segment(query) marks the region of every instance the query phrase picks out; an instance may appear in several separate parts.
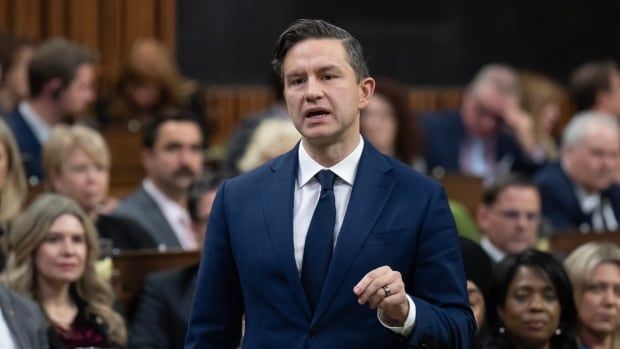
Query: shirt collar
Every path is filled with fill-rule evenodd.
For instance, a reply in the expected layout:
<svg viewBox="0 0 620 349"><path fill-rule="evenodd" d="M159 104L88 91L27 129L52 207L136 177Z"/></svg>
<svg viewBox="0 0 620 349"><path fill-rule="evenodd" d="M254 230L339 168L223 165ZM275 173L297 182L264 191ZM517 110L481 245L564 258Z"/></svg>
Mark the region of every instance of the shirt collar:
<svg viewBox="0 0 620 349"><path fill-rule="evenodd" d="M499 263L506 255L506 253L497 247L485 236L483 236L480 241L480 245L494 262Z"/></svg>
<svg viewBox="0 0 620 349"><path fill-rule="evenodd" d="M18 109L20 113L23 117L25 121L30 127L40 144L46 143L49 138L51 131L51 126L41 119L27 102L23 101L18 105Z"/></svg>
<svg viewBox="0 0 620 349"><path fill-rule="evenodd" d="M582 212L588 214L592 212L601 205L601 196L599 192L588 194L584 188L576 184L575 191L576 195L580 205Z"/></svg>
<svg viewBox="0 0 620 349"><path fill-rule="evenodd" d="M324 169L328 169L334 172L340 180L341 180L352 186L354 182L359 162L360 161L364 145L364 140L360 135L360 141L354 150L342 160L330 168L326 168L317 162L308 154L303 145L303 140L298 148L299 168L297 181L299 189L306 184L320 171Z"/></svg>
<svg viewBox="0 0 620 349"><path fill-rule="evenodd" d="M176 202L170 199L162 192L158 189L150 179L145 179L143 182L143 186L145 190L153 199L160 208L164 215L171 218L175 217L175 221L180 218L184 218L189 217L187 211Z"/></svg>

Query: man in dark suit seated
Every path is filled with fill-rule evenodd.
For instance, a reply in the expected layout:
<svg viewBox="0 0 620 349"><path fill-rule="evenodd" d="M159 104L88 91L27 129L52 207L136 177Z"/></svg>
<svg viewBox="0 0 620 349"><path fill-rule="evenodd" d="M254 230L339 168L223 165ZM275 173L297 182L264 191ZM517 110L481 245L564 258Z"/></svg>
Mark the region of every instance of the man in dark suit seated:
<svg viewBox="0 0 620 349"><path fill-rule="evenodd" d="M424 142L424 156L428 173L439 174L445 172L457 172L480 177L490 181L513 170L530 172L540 163L544 161L544 153L536 147L533 136L532 120L518 108L519 96L519 83L517 74L509 67L496 64L491 64L481 68L466 90L460 110L434 112L421 115L420 119Z"/></svg>
<svg viewBox="0 0 620 349"><path fill-rule="evenodd" d="M132 326L130 334L130 348L155 349L182 349L187 329L198 269L198 264L189 267L156 273L147 276L141 297L133 317ZM206 232L206 226L219 182L219 178L210 174L206 174L201 179L194 182L188 196L188 206L194 231L201 246Z"/></svg>
<svg viewBox="0 0 620 349"><path fill-rule="evenodd" d="M483 235L480 241L481 246L495 264L499 263L506 255L520 253L534 246L538 236L541 214L541 199L538 189L534 183L524 177L513 175L509 175L499 179L492 185L485 189L482 202L477 210L477 223Z"/></svg>
<svg viewBox="0 0 620 349"><path fill-rule="evenodd" d="M52 39L43 43L35 49L28 71L30 97L19 105L7 118L7 122L16 138L30 185L38 184L44 177L41 157L42 146L47 140L53 126L67 117L75 117L84 112L89 104L94 101L96 94L94 86L95 80L95 61L94 54L81 46L63 39Z"/></svg>
<svg viewBox="0 0 620 349"><path fill-rule="evenodd" d="M235 348L239 343L245 318L243 348L297 349L366 348L469 348L475 325L466 290L466 280L460 255L456 230L444 192L440 185L400 162L381 153L360 136L360 113L372 98L375 83L369 74L360 43L345 30L321 20L301 20L295 22L281 34L275 46L273 66L284 83L284 94L290 116L303 138L294 148L253 171L226 181L220 186L209 221L185 348Z"/></svg>
<svg viewBox="0 0 620 349"><path fill-rule="evenodd" d="M180 112L172 112L158 117L145 127L142 143L143 149L142 160L146 176L139 188L121 201L114 215L130 219L139 224L153 239L160 248L179 248L190 250L200 248L191 230L191 221L187 208L187 197L190 184L203 172L203 140L201 128L193 116Z"/></svg>
<svg viewBox="0 0 620 349"><path fill-rule="evenodd" d="M549 220L556 231L580 229L581 232L608 230L617 230L620 216L620 188L614 180L620 154L620 140L617 120L610 115L589 111L574 116L564 130L560 163L547 166L536 176L535 181L541 191L543 215Z"/></svg>
<svg viewBox="0 0 620 349"><path fill-rule="evenodd" d="M0 283L0 348L23 348L44 349L49 348L47 336L48 325L38 305L31 301L9 290Z"/></svg>

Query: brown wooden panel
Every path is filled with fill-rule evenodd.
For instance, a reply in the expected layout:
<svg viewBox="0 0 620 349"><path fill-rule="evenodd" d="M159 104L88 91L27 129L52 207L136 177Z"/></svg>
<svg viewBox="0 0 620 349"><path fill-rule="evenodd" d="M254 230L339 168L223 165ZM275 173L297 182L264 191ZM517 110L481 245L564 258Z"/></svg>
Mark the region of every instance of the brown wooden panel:
<svg viewBox="0 0 620 349"><path fill-rule="evenodd" d="M421 111L436 110L438 95L435 90L422 88L416 88L410 90L409 97L409 102L410 110L415 111Z"/></svg>
<svg viewBox="0 0 620 349"><path fill-rule="evenodd" d="M125 37L127 47L130 47L135 40L142 38L156 37L156 18L157 9L156 11L157 0L133 0L131 1L125 1Z"/></svg>
<svg viewBox="0 0 620 349"><path fill-rule="evenodd" d="M200 253L197 251L179 251L161 252L149 250L147 251L127 251L113 257L114 272L112 281L117 297L124 305L124 309L130 314L132 313L136 299L142 287L144 277L149 273L166 269L194 265L198 264L200 259Z"/></svg>
<svg viewBox="0 0 620 349"><path fill-rule="evenodd" d="M158 30L158 36L165 44L169 48L170 52L176 52L176 0L159 0L159 4L157 14L159 23Z"/></svg>
<svg viewBox="0 0 620 349"><path fill-rule="evenodd" d="M101 38L99 48L99 56L102 64L100 64L100 74L101 78L100 85L100 91L105 95L110 94L113 88L112 83L116 80L121 68L122 61L124 60L126 49L124 37L125 26L124 15L124 0L106 0L100 2L99 17L99 30Z"/></svg>
<svg viewBox="0 0 620 349"><path fill-rule="evenodd" d="M117 197L127 193L136 188L144 177L144 172L141 159L141 133L131 132L126 129L118 128L113 129L105 130L102 134L108 145L111 156L110 181L110 189L112 196Z"/></svg>
<svg viewBox="0 0 620 349"><path fill-rule="evenodd" d="M68 36L67 21L67 0L56 0L47 2L46 7L46 14L45 37L53 37Z"/></svg>
<svg viewBox="0 0 620 349"><path fill-rule="evenodd" d="M21 37L32 39L40 39L43 35L42 29L43 17L43 9L42 2L45 0L15 0L13 3L13 14L14 26L12 30L12 34Z"/></svg>
<svg viewBox="0 0 620 349"><path fill-rule="evenodd" d="M70 14L69 19L69 37L78 42L92 49L98 50L99 46L98 23L99 19L98 12L98 0L69 0L68 9Z"/></svg>
<svg viewBox="0 0 620 349"><path fill-rule="evenodd" d="M560 253L566 256L572 252L575 249L585 243L592 241L605 242L609 242L620 245L620 232L585 233L587 234L576 231L571 231L569 232L559 233L552 235L549 239L550 250L556 252Z"/></svg>
<svg viewBox="0 0 620 349"><path fill-rule="evenodd" d="M10 0L0 0L0 33L6 33L10 32L9 21L10 16L9 15L10 11L9 4Z"/></svg>
<svg viewBox="0 0 620 349"><path fill-rule="evenodd" d="M437 179L442 183L449 199L456 201L466 207L475 218L476 210L482 199L483 189L483 182L481 178L459 174L444 174Z"/></svg>

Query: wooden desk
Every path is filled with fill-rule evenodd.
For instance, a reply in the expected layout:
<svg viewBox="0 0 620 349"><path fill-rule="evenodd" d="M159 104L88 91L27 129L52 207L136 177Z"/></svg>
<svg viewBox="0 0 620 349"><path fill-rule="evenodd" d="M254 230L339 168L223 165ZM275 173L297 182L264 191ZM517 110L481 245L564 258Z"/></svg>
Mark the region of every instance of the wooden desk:
<svg viewBox="0 0 620 349"><path fill-rule="evenodd" d="M567 256L576 248L590 241L605 242L610 242L620 246L620 231L614 232L603 232L599 233L591 232L585 234L577 231L571 231L569 232L559 233L552 235L549 239L550 250L554 252L558 252L566 256Z"/></svg>
<svg viewBox="0 0 620 349"><path fill-rule="evenodd" d="M137 298L142 288L143 281L147 273L159 271L172 268L176 268L198 264L200 260L200 255L199 251L183 251L179 250L162 252L155 250L142 250L140 251L125 251L117 255L113 255L113 265L114 271L112 281L115 292L118 300L122 302L129 318L131 318Z"/></svg>

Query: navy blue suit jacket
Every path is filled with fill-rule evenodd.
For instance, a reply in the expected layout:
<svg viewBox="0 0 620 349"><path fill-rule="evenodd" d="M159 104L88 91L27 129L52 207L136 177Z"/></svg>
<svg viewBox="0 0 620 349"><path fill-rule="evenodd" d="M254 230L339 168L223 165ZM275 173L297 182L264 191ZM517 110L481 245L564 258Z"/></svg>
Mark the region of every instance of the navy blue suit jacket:
<svg viewBox="0 0 620 349"><path fill-rule="evenodd" d="M254 171L224 182L218 192L210 218L185 348L236 348L241 332L241 317L245 313L244 348L328 349L333 348L405 348L424 344L429 348L468 348L475 326L468 299L455 226L442 187L399 162L381 154L366 141L342 227L339 234L322 294L314 312L310 310L295 262L293 243L293 216L294 188L298 164L297 147ZM412 297L417 309L416 325L409 339L398 336L379 323L376 311L358 304L352 289L366 273L382 265L388 265L402 274L406 289Z"/></svg>
<svg viewBox="0 0 620 349"><path fill-rule="evenodd" d="M592 227L591 214L585 214L582 210L575 192L575 185L558 163L549 165L537 174L535 178L535 182L539 189L542 200L542 211L545 218L549 220L555 231L565 231L577 229L584 223ZM620 186L614 183L608 189L601 193L602 197L607 198L610 202L617 219L620 218Z"/></svg>
<svg viewBox="0 0 620 349"><path fill-rule="evenodd" d="M14 136L17 142L27 178L36 177L40 182L43 178L44 174L42 164L42 146L20 112L17 107L13 112L8 115L6 121Z"/></svg>
<svg viewBox="0 0 620 349"><path fill-rule="evenodd" d="M457 110L450 110L424 114L420 116L420 121L424 136L424 156L429 172L436 167L441 167L448 172L458 172L460 168L459 158L461 145L465 140L467 136L467 132L463 123L461 113ZM530 173L536 170L538 166L528 159L517 142L511 135L504 131L500 131L498 135L496 146L496 158L498 162L505 161L510 165L510 169Z"/></svg>

